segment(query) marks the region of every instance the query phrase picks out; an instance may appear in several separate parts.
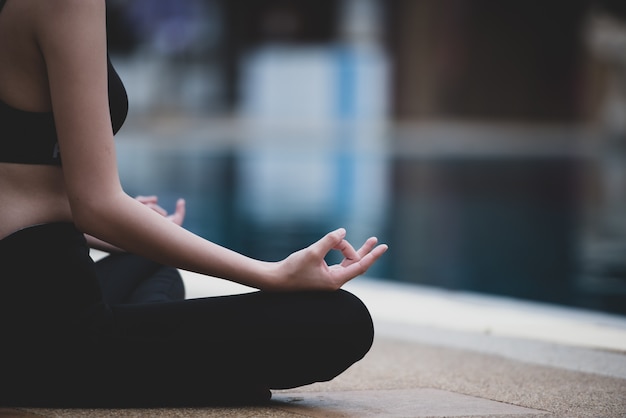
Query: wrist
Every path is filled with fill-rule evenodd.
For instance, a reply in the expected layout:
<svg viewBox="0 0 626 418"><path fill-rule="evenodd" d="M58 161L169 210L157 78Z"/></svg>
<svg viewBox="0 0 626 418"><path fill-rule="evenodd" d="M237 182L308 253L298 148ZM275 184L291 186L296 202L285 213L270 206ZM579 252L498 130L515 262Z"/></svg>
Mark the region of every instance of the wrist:
<svg viewBox="0 0 626 418"><path fill-rule="evenodd" d="M279 291L284 289L284 286L282 282L283 274L281 274L283 262L279 261L275 262L259 261L260 265L257 271L259 276L258 279L258 289L264 291Z"/></svg>

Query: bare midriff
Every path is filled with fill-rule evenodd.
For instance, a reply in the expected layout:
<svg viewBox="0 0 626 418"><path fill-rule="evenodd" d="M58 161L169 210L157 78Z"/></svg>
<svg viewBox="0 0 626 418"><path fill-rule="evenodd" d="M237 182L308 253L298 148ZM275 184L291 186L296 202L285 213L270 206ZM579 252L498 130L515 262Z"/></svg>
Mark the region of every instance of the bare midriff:
<svg viewBox="0 0 626 418"><path fill-rule="evenodd" d="M62 169L57 166L33 165L5 163L0 163L0 240L16 231L34 225L55 222L72 222L71 210L65 188Z"/></svg>

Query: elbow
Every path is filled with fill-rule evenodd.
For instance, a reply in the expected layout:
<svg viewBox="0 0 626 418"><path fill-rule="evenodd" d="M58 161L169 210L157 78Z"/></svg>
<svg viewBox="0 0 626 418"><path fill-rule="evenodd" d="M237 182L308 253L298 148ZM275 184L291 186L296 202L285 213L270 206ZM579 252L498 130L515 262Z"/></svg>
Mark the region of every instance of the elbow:
<svg viewBox="0 0 626 418"><path fill-rule="evenodd" d="M88 204L84 202L79 199L70 199L70 206L72 217L73 223L75 224L76 228L83 232L92 233L92 225L98 216L97 212Z"/></svg>
<svg viewBox="0 0 626 418"><path fill-rule="evenodd" d="M78 197L74 196L69 198L72 219L76 227L81 231L98 237L106 226L110 217L114 215L114 210L115 204L112 204L113 199L100 199L90 196L84 197Z"/></svg>
<svg viewBox="0 0 626 418"><path fill-rule="evenodd" d="M99 170L95 168L90 171L78 164L68 164L69 168L64 165L65 189L73 222L79 230L99 238L98 233L106 233L107 226L111 226L109 222L119 215L120 209L124 207L124 199L128 197L122 188L118 177L106 170Z"/></svg>

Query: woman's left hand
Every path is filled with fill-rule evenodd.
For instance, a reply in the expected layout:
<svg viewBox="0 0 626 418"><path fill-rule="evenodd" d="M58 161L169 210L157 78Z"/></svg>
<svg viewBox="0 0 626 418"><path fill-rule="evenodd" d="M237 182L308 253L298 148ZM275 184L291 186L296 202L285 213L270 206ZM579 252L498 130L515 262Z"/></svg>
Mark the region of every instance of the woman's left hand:
<svg viewBox="0 0 626 418"><path fill-rule="evenodd" d="M336 290L352 279L366 272L387 249L387 244L379 244L375 237L368 238L358 251L345 239L346 233L345 229L341 228L328 234L318 241L308 247L293 253L285 259L278 263L278 273L274 277L274 281L268 283L267 290ZM336 250L341 252L344 258L340 264L328 266L324 257L332 250Z"/></svg>

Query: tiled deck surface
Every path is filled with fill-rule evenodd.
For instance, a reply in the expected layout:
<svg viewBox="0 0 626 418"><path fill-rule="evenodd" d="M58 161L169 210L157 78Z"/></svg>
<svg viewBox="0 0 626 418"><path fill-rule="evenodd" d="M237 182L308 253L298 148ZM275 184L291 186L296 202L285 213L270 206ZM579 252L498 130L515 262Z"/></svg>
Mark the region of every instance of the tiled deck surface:
<svg viewBox="0 0 626 418"><path fill-rule="evenodd" d="M274 392L271 404L257 407L99 410L22 409L0 409L0 417L341 417L626 417L626 318L598 313L506 299L446 291L361 278L345 287L362 298L370 308L376 324L377 336L370 354L335 380L292 390ZM192 274L185 274L189 297L223 294L249 290L220 280L208 280Z"/></svg>

